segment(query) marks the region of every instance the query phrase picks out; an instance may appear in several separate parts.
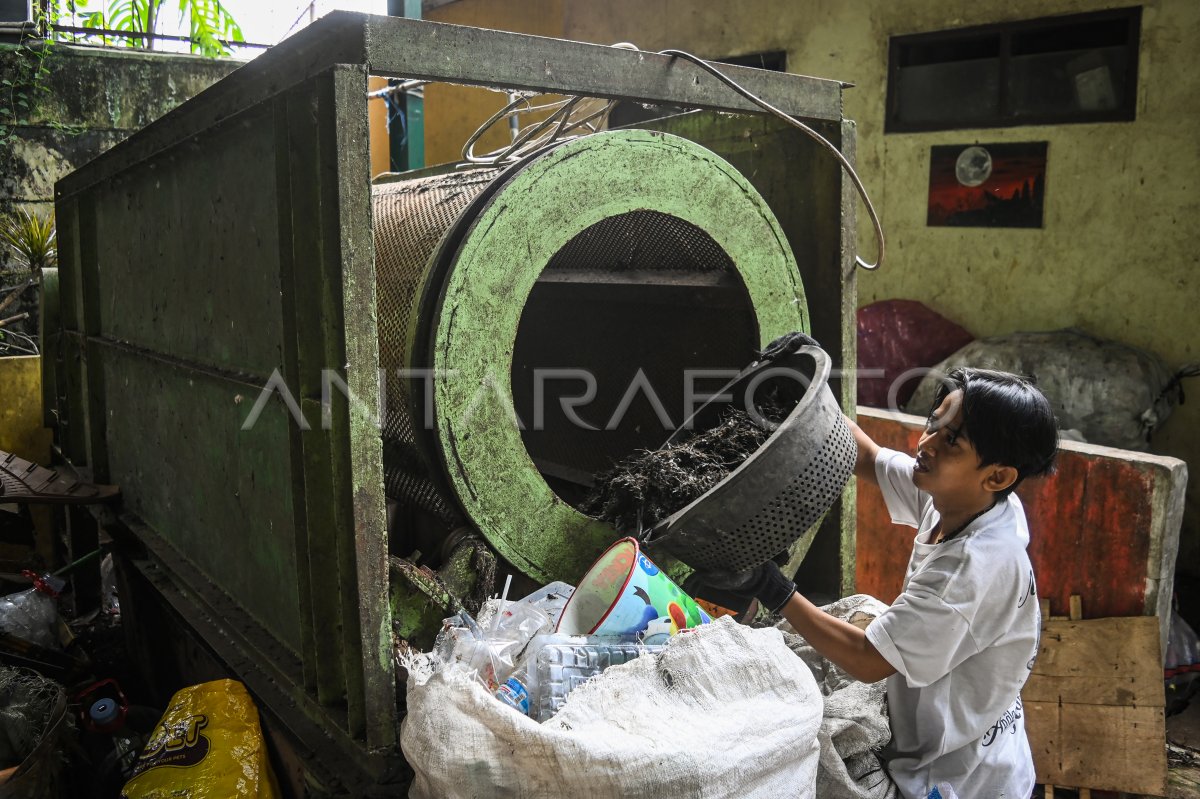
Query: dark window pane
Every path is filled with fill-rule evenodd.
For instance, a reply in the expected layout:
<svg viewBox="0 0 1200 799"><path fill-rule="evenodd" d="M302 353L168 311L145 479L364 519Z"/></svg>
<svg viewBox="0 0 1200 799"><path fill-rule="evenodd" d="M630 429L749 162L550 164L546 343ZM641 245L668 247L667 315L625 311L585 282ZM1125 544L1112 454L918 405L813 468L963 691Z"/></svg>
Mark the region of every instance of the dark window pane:
<svg viewBox="0 0 1200 799"><path fill-rule="evenodd" d="M906 67L950 63L978 59L997 58L1000 54L1001 39L998 35L943 38L930 42L910 43L905 45L900 49L899 66Z"/></svg>
<svg viewBox="0 0 1200 799"><path fill-rule="evenodd" d="M1000 79L1000 63L997 58L925 65L904 68L899 75L899 99L897 120L906 123L952 123L988 120L997 116Z"/></svg>
<svg viewBox="0 0 1200 799"><path fill-rule="evenodd" d="M25 22L33 19L28 0L0 0L0 22Z"/></svg>
<svg viewBox="0 0 1200 799"><path fill-rule="evenodd" d="M1127 44L1129 35L1129 19L1124 17L1085 23L1059 25L1015 33L1012 38L1011 51L1013 55L1027 55L1075 50L1087 50L1099 48L1123 46Z"/></svg>
<svg viewBox="0 0 1200 799"><path fill-rule="evenodd" d="M1055 52L1035 55L1015 56L1009 62L1009 92L1011 113L1019 117L1066 113L1071 111L1088 112L1112 111L1120 107L1125 96L1126 64L1127 52L1122 46L1086 51Z"/></svg>
<svg viewBox="0 0 1200 799"><path fill-rule="evenodd" d="M886 131L893 132L1038 124L1130 120L1135 118L1137 66L1141 10L1140 6L1098 12L895 37L890 40Z"/></svg>

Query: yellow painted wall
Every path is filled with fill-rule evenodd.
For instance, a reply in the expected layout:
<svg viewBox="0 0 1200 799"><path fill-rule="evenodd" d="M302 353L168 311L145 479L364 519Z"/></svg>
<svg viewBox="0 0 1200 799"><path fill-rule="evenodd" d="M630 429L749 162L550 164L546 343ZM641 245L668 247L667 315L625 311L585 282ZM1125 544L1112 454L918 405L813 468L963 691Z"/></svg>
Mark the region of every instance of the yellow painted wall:
<svg viewBox="0 0 1200 799"><path fill-rule="evenodd" d="M508 102L506 94L480 88L442 84L430 84L425 91L426 161L430 166L460 160L465 141L484 122ZM426 16L430 20L565 39L563 24L565 0L461 0L429 11ZM485 153L505 146L512 141L507 126L502 124L493 127L482 137L475 148L475 153ZM535 115L525 119L530 120L540 118Z"/></svg>
<svg viewBox="0 0 1200 799"><path fill-rule="evenodd" d="M981 336L1075 326L1155 352L1172 366L1200 359L1200 287L1196 229L1200 186L1200 74L1195 61L1200 5L1196 0L1151 0L1143 5L1137 115L1133 122L896 134L883 134L888 36L1121 7L1130 3L1095 0L1027 0L966 4L949 0L878 0L868 3L837 0L610 0L600 3L577 0L459 0L429 14L434 19L607 44L628 40L645 49L682 48L711 59L772 50L786 50L789 71L855 83L845 96L846 116L858 122L858 169L879 210L888 239L888 263L877 273L859 273L860 304L887 298L917 298ZM1044 227L1038 230L929 227L925 225L930 149L935 144L1048 141ZM1155 438L1153 451L1185 459L1192 470L1179 564L1191 575L1200 567L1200 400L1180 406ZM462 112L440 109L427 117L427 149L445 153L466 135ZM863 214L860 229L861 252L870 259L876 252ZM1200 398L1200 381L1190 381L1191 396Z"/></svg>
<svg viewBox="0 0 1200 799"><path fill-rule="evenodd" d="M52 438L52 431L42 426L44 422L41 377L41 358L37 356L0 357L0 449L44 466L49 466ZM54 518L49 506L35 505L30 508L36 530L35 549L45 565L55 564L54 531ZM24 546L12 544L0 544L0 562L21 563L29 555Z"/></svg>
<svg viewBox="0 0 1200 799"><path fill-rule="evenodd" d="M49 464L50 431L43 427L43 411L41 387L41 358L37 356L0 357L0 450L13 453L19 457L45 465Z"/></svg>
<svg viewBox="0 0 1200 799"><path fill-rule="evenodd" d="M368 101L369 129L369 144L372 178L390 170L390 143L387 127L387 112L385 102L379 98L373 98ZM374 91L386 87L388 82L385 78L370 76L368 83L368 91Z"/></svg>

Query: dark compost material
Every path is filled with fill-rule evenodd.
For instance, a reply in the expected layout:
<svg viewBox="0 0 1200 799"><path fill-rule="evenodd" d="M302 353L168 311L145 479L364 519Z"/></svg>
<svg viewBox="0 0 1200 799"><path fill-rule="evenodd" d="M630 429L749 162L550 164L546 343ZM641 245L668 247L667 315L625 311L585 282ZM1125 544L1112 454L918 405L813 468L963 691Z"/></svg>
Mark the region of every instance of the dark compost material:
<svg viewBox="0 0 1200 799"><path fill-rule="evenodd" d="M617 464L613 469L596 476L596 482L581 508L584 512L611 523L623 534L638 535L687 505L714 487L764 444L775 427L786 418L796 403L773 393L755 407L764 425L742 408L732 407L723 410L716 427L700 430L680 442L666 445L656 450L641 450Z"/></svg>

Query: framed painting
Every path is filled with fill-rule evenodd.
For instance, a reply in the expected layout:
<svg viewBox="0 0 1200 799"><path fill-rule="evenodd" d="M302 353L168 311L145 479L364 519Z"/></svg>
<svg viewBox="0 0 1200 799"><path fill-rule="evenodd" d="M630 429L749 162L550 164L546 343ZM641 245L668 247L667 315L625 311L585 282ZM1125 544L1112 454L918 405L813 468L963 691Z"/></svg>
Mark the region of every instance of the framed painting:
<svg viewBox="0 0 1200 799"><path fill-rule="evenodd" d="M1042 228L1043 223L1047 142L1024 143L953 145L939 145L931 147L927 226Z"/></svg>

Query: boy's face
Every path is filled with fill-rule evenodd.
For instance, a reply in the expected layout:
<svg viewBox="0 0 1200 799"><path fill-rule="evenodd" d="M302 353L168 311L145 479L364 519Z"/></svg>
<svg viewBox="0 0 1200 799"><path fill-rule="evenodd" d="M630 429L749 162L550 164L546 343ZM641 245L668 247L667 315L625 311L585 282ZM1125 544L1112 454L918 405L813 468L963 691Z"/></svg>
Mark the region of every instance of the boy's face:
<svg viewBox="0 0 1200 799"><path fill-rule="evenodd" d="M993 468L980 466L980 460L972 443L962 431L962 391L956 390L947 395L940 405L934 410L918 443L913 475L913 481L916 487L930 494L937 502L971 503L988 498L995 489L989 487Z"/></svg>

